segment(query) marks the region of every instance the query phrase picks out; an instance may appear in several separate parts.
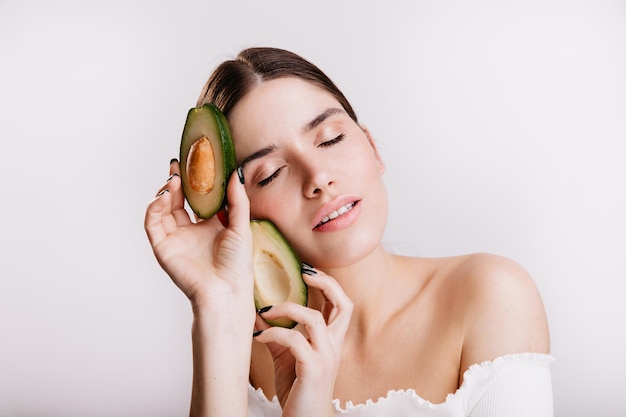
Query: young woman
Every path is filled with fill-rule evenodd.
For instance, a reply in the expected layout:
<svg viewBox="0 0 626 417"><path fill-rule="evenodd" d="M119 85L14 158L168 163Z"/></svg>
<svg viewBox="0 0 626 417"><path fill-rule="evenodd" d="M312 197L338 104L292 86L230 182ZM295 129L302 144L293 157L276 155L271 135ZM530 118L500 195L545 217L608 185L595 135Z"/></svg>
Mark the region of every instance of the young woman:
<svg viewBox="0 0 626 417"><path fill-rule="evenodd" d="M190 300L194 316L192 333L194 368L191 416L474 416L549 416L553 414L548 329L543 305L533 281L521 267L506 258L488 254L475 254L434 259L397 256L386 251L381 242L386 223L387 195L382 178L385 168L370 132L360 123L346 98L317 67L289 51L270 48L250 48L220 65L208 80L197 104L212 102L222 110L230 123L240 175L233 174L228 186L228 223L226 227L216 218L194 222L185 210L177 160L170 163L170 177L147 208L145 227L158 262ZM252 248L249 218L269 219L280 229L305 263L303 278L311 290L308 307L285 303L255 311L253 303ZM300 324L294 329L269 327L263 319L289 317Z"/></svg>

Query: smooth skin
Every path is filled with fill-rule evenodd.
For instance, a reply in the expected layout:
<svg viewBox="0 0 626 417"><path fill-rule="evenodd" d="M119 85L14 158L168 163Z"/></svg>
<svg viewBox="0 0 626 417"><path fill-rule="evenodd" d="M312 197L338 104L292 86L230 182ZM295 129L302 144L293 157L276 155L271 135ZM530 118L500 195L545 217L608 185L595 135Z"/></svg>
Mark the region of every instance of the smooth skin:
<svg viewBox="0 0 626 417"><path fill-rule="evenodd" d="M296 331L278 328L271 328L256 316L253 298L252 259L252 236L249 224L249 202L236 174L231 177L228 187L228 227L224 226L216 216L208 220L193 221L185 210L177 160L170 163L170 177L147 208L144 226L158 262L191 302L194 318L192 329L193 355L193 383L190 416L246 416L252 336L255 329L255 319L265 331L257 338L267 340L269 350L275 357L276 369L276 388L280 394L285 416L332 416L331 402L323 400L331 397L343 338L349 324L352 304L335 280L321 272L303 277L311 290L315 290L329 301L324 315L315 310L289 303L274 307L272 312L266 313L268 318L278 313L298 321L309 334L308 339Z"/></svg>
<svg viewBox="0 0 626 417"><path fill-rule="evenodd" d="M549 352L548 326L541 299L530 276L512 260L486 253L434 259L397 256L386 252L381 242L387 215L387 194L382 178L385 168L370 132L350 119L330 93L299 79L287 77L261 83L242 98L229 117L239 164L244 163L245 187L231 179L228 190L230 223L226 229L215 219L194 223L183 212L179 178L173 177L162 189L169 189L149 204L145 226L158 261L191 301L194 313L194 390L191 415L247 415L244 407L248 379L271 399L276 393L286 416L333 416L331 400L359 403L385 396L390 389L413 389L425 399L438 404L463 383L463 373L472 365L510 353ZM317 275L302 275L311 289L308 308L287 303L274 306L261 315L269 319L286 316L300 323L295 329L269 328L252 308L251 245L247 222L250 217L269 219L279 228L304 261L317 267ZM345 214L321 227L315 227L324 213L348 202L357 203ZM262 330L250 347L252 331ZM172 174L179 168L173 163Z"/></svg>
<svg viewBox="0 0 626 417"><path fill-rule="evenodd" d="M243 186L231 177L228 188L228 198L233 203L230 209L230 226L224 229L217 217L204 221L193 222L184 208L178 161L170 164L170 178L147 208L145 220L145 228L157 260L175 283L191 301L194 317L192 330L193 352L193 382L191 416L211 416L226 415L243 416L247 414L247 395L248 367L244 359L250 355L250 335L254 328L255 312L251 296L253 287L252 270L251 232L249 226L249 207ZM219 389L212 389L218 385L214 381L219 381Z"/></svg>

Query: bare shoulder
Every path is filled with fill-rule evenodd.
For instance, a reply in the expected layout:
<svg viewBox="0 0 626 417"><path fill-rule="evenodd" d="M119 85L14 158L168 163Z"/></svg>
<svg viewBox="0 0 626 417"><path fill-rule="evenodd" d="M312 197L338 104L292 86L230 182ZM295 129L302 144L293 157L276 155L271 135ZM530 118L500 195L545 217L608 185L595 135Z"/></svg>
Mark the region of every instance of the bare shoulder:
<svg viewBox="0 0 626 417"><path fill-rule="evenodd" d="M547 320L542 300L534 281L527 271L520 265L509 258L485 253L478 253L458 258L450 269L449 277L454 298L463 317L464 337L462 348L461 371L467 369L470 365L492 359L507 354L528 352L549 353L549 334Z"/></svg>

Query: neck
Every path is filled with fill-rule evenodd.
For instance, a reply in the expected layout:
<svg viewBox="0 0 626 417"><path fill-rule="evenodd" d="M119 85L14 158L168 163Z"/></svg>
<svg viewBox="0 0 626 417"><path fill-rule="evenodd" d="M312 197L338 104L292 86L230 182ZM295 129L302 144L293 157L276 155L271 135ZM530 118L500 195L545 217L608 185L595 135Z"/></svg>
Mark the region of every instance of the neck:
<svg viewBox="0 0 626 417"><path fill-rule="evenodd" d="M341 286L354 305L351 327L362 335L374 332L388 320L397 310L398 304L402 304L402 296L407 294L400 283L404 277L399 267L399 257L390 254L380 245L370 255L358 262L346 267L325 269L324 272L334 278ZM320 309L323 299L318 290L311 289L309 307Z"/></svg>

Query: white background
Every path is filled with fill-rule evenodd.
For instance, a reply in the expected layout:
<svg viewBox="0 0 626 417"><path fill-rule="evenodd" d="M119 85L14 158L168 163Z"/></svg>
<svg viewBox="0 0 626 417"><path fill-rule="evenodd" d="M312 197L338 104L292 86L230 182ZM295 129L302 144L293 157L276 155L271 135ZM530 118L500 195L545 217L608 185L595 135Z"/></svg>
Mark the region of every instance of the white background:
<svg viewBox="0 0 626 417"><path fill-rule="evenodd" d="M214 66L246 46L268 45L289 48L314 61L337 82L374 135L387 164L386 176L392 207L385 241L394 252L424 256L441 256L481 251L503 254L522 264L533 276L543 296L551 327L555 408L557 417L626 415L626 311L624 293L626 242L626 3L622 1L329 1L198 2L122 1L0 1L0 416L182 416L188 412L191 379L190 310L187 301L155 262L143 230L144 208L167 176L169 159L176 156L185 116Z"/></svg>

